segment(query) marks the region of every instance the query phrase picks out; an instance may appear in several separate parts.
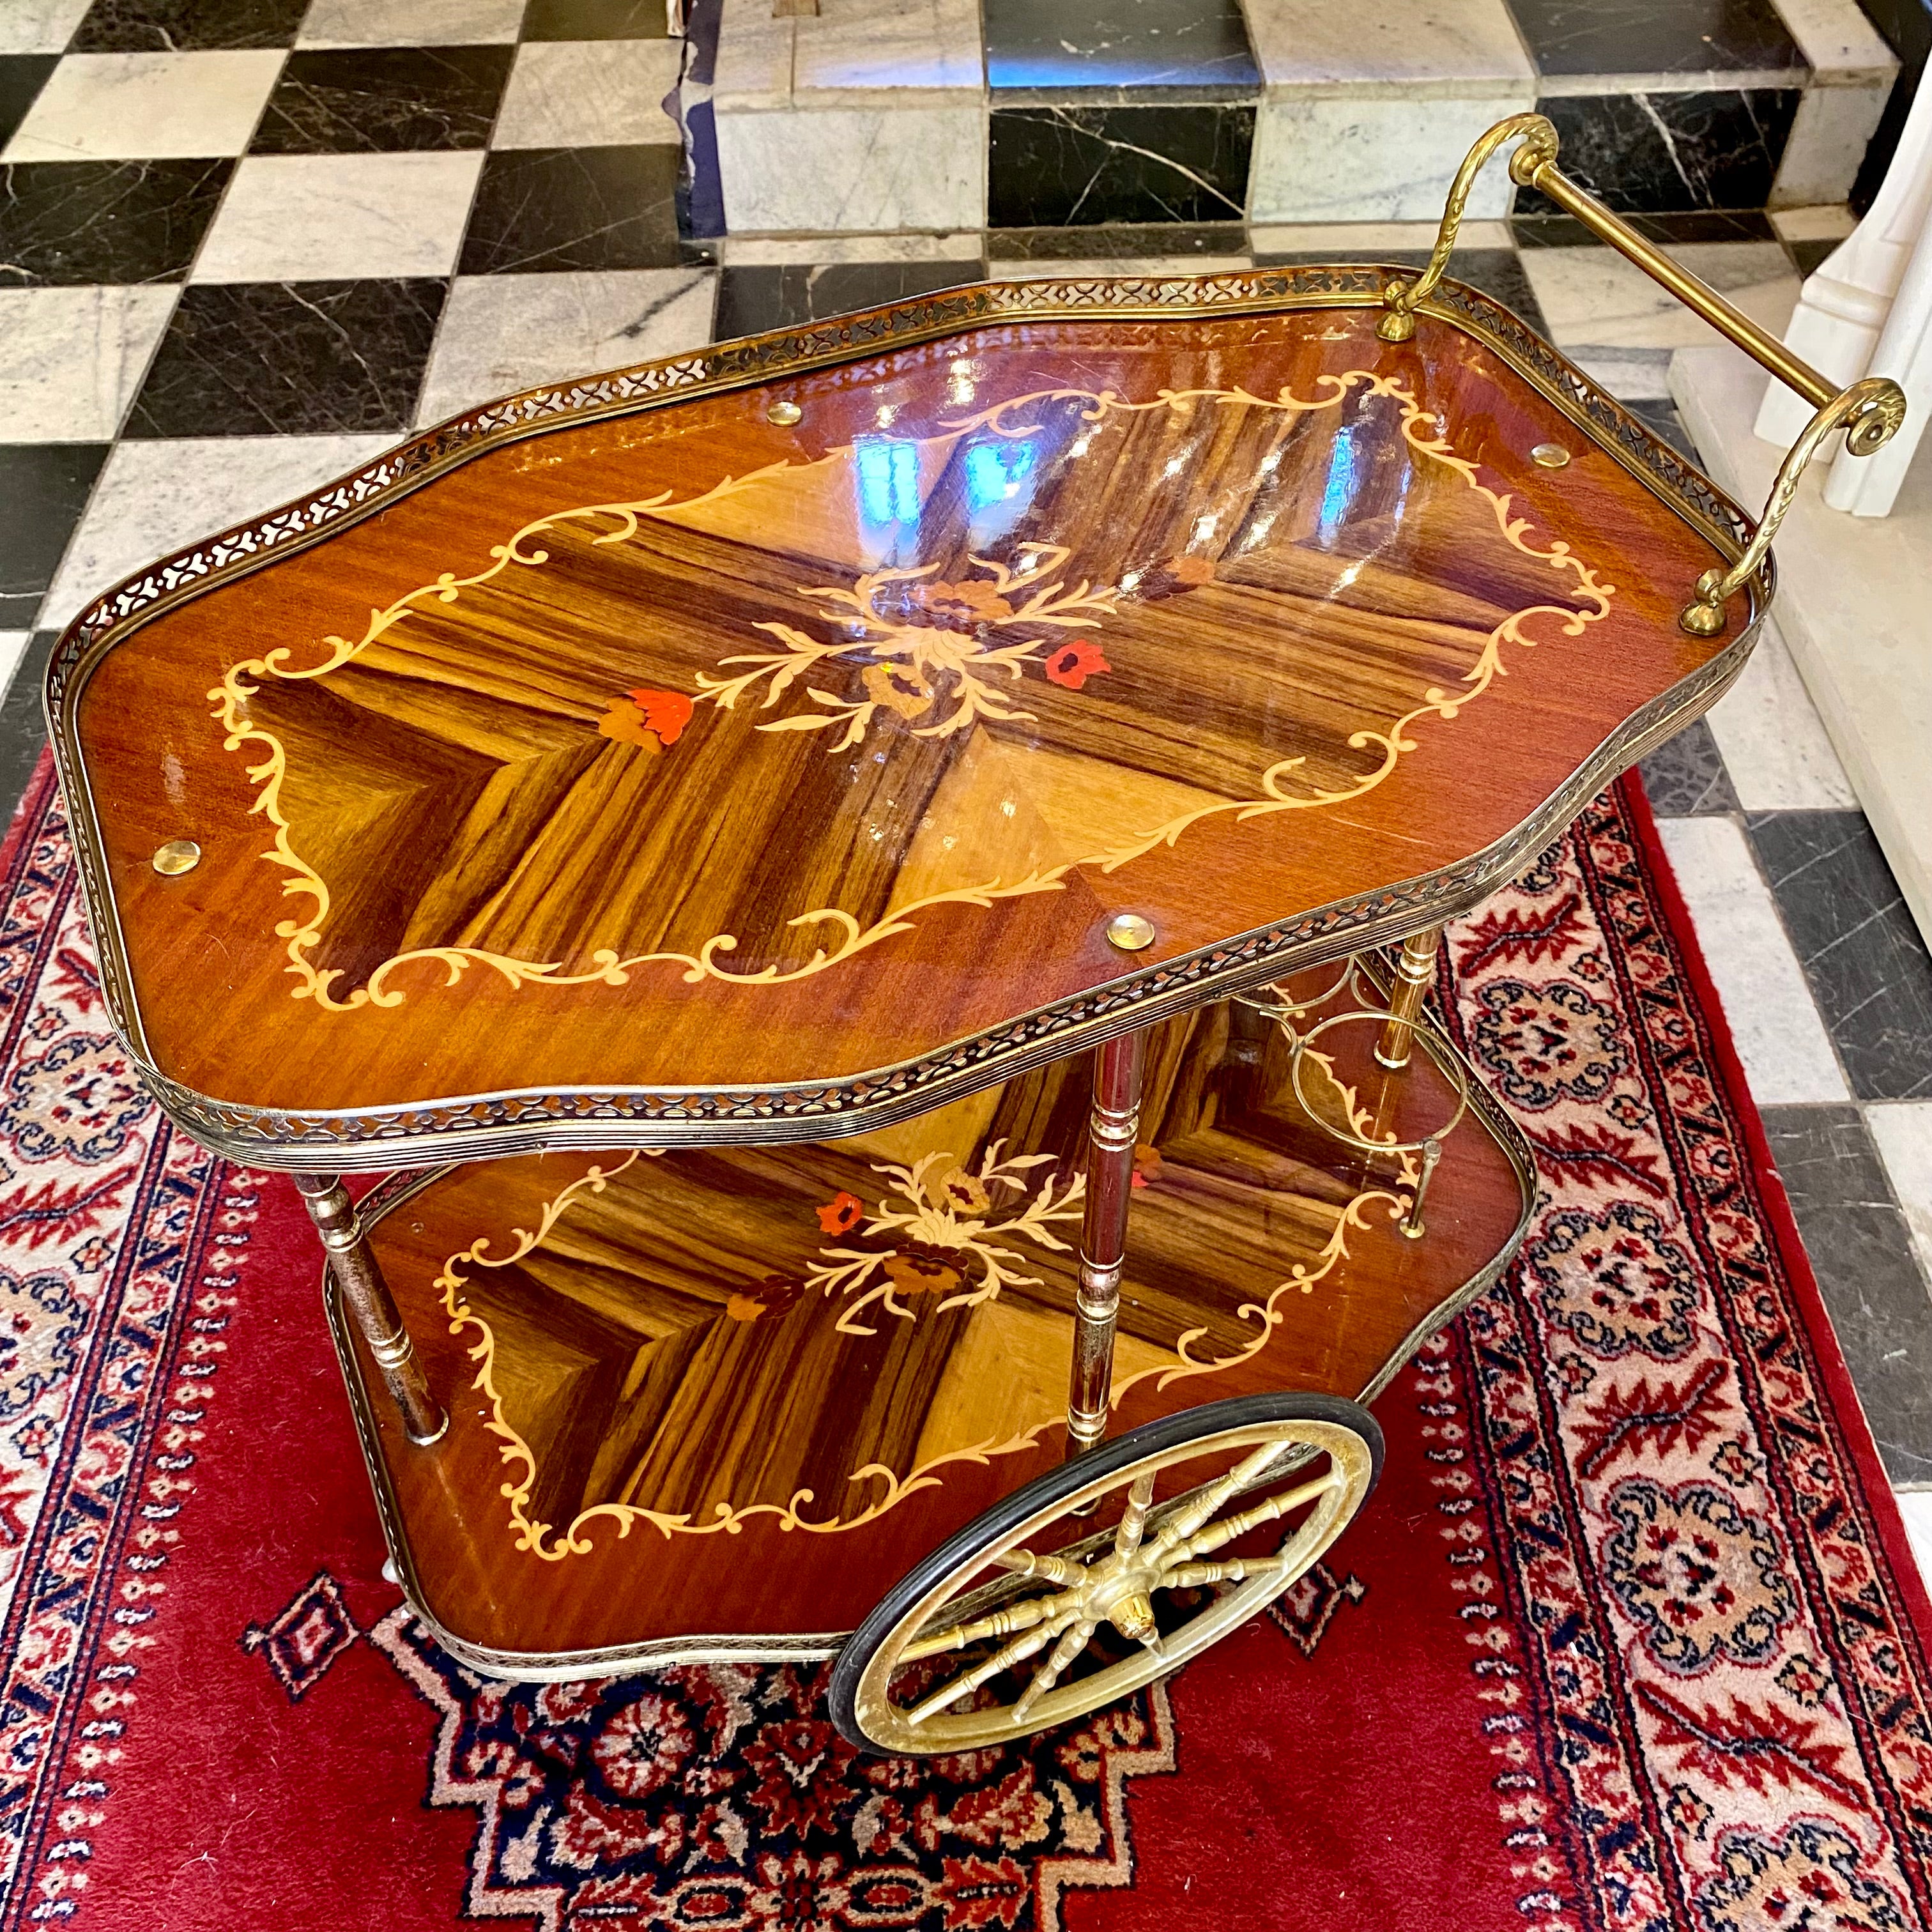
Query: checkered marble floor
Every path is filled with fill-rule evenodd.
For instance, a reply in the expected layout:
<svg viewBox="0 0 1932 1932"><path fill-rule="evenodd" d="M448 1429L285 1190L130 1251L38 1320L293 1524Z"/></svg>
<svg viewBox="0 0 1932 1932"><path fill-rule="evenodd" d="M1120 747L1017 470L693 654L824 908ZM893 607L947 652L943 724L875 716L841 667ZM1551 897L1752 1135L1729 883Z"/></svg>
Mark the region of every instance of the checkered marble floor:
<svg viewBox="0 0 1932 1932"><path fill-rule="evenodd" d="M38 682L53 637L92 595L162 553L322 483L423 425L497 394L980 278L1360 260L1419 263L1433 237L1428 228L1070 228L814 240L680 240L678 128L659 104L677 81L683 44L668 37L660 0L8 0L0 5L0 790L16 796L42 742ZM1790 658L1772 636L1736 692L1647 764L1645 775L1856 1376L1897 1481L1932 1484L1932 967ZM1673 348L1702 339L1702 326L1560 217L1470 224L1454 271L1512 306L1666 434L1682 440L1664 377ZM1850 226L1844 208L1648 218L1652 236L1768 326L1782 328L1799 281Z"/></svg>

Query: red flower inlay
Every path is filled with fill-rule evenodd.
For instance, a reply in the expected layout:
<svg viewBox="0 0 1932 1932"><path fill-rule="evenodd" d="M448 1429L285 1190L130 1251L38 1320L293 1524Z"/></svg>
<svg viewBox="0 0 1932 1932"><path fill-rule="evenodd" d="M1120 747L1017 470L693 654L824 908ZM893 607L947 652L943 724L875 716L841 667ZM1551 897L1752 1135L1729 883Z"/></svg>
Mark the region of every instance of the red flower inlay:
<svg viewBox="0 0 1932 1932"><path fill-rule="evenodd" d="M633 689L628 694L643 714L646 724L668 748L676 742L693 715L693 700L681 692Z"/></svg>
<svg viewBox="0 0 1932 1932"><path fill-rule="evenodd" d="M820 1230L826 1234L839 1234L848 1232L862 1216L864 1206L858 1197L848 1192L841 1190L831 1202L815 1210Z"/></svg>
<svg viewBox="0 0 1932 1932"><path fill-rule="evenodd" d="M1112 670L1098 644L1087 639L1066 644L1054 652L1046 662L1045 673L1048 680L1072 690L1079 690L1090 675Z"/></svg>

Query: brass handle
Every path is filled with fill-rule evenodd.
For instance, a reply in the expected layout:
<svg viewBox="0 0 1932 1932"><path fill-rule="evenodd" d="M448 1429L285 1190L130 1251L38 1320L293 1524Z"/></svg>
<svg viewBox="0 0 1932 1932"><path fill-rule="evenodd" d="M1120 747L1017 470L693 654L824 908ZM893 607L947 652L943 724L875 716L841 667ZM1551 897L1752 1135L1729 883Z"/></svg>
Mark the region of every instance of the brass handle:
<svg viewBox="0 0 1932 1932"><path fill-rule="evenodd" d="M1889 441L1904 420L1906 399L1890 377L1868 376L1841 391L1730 302L1670 259L1556 168L1558 137L1552 123L1540 114L1524 112L1497 123L1478 138L1460 167L1450 189L1436 248L1422 274L1412 281L1390 281L1383 292L1387 310L1377 328L1381 340L1400 343L1414 336L1415 309L1433 292L1448 265L1477 175L1497 151L1511 140L1520 141L1508 164L1513 181L1543 192L1814 406L1816 412L1784 460L1756 531L1736 563L1728 570L1708 569L1699 578L1692 601L1679 615L1683 628L1698 635L1716 635L1726 626L1724 603L1759 571L1808 463L1828 436L1843 430L1850 454L1869 456Z"/></svg>

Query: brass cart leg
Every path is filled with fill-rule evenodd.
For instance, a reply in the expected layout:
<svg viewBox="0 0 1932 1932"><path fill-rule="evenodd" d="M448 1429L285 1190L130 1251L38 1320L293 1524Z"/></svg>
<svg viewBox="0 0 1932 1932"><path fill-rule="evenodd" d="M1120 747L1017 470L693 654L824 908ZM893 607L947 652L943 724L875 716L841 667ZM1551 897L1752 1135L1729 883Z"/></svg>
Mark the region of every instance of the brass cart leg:
<svg viewBox="0 0 1932 1932"><path fill-rule="evenodd" d="M292 1178L328 1254L329 1266L358 1329L375 1358L412 1443L425 1447L440 1440L448 1426L448 1417L431 1394L406 1328L367 1240L348 1192L338 1176L296 1172Z"/></svg>
<svg viewBox="0 0 1932 1932"><path fill-rule="evenodd" d="M1398 1070L1407 1066L1414 1038L1414 1025L1426 990L1434 975L1436 956L1443 929L1440 925L1410 935L1402 944L1390 1003L1390 1018L1382 1033L1375 1049L1375 1059L1384 1067Z"/></svg>
<svg viewBox="0 0 1932 1932"><path fill-rule="evenodd" d="M1097 1050L1088 1131L1088 1176L1067 1417L1068 1454L1073 1456L1094 1445L1104 1435L1108 1416L1114 1342L1148 1034L1144 1028L1108 1042Z"/></svg>

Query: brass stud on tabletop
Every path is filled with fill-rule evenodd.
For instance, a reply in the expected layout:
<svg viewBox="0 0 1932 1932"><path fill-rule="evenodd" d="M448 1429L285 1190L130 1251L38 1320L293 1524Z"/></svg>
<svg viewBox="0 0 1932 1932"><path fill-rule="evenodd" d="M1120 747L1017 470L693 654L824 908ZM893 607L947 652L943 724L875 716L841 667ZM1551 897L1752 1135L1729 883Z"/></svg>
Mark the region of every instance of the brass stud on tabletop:
<svg viewBox="0 0 1932 1932"><path fill-rule="evenodd" d="M151 862L155 872L166 876L178 876L193 870L199 863L202 855L200 846L192 840L178 838L166 842L155 850Z"/></svg>
<svg viewBox="0 0 1932 1932"><path fill-rule="evenodd" d="M790 427L797 424L802 420L802 411L800 406L794 402L782 400L772 403L765 411L767 421L778 427Z"/></svg>
<svg viewBox="0 0 1932 1932"><path fill-rule="evenodd" d="M1571 459L1568 450L1561 445L1552 442L1544 442L1534 446L1530 452L1532 460L1540 466L1555 470L1568 466Z"/></svg>
<svg viewBox="0 0 1932 1932"><path fill-rule="evenodd" d="M1121 951L1138 952L1151 945L1156 934L1153 924L1140 915L1124 912L1111 918L1106 928L1106 936L1109 944Z"/></svg>

